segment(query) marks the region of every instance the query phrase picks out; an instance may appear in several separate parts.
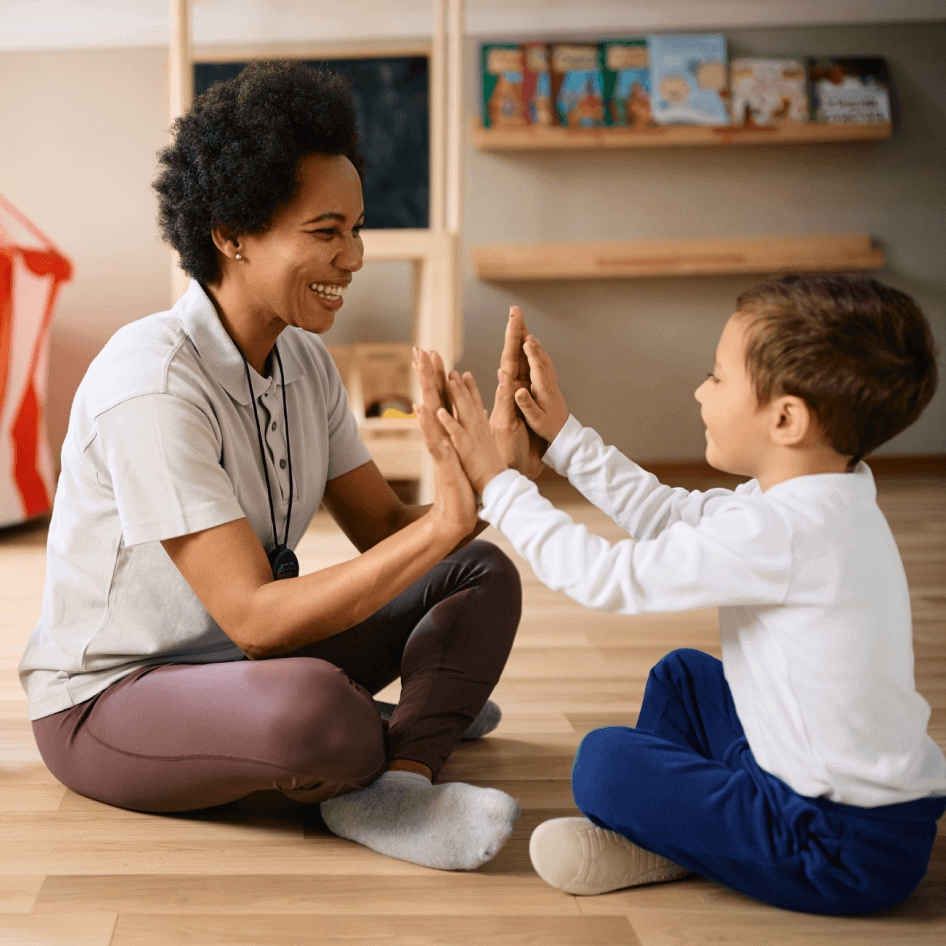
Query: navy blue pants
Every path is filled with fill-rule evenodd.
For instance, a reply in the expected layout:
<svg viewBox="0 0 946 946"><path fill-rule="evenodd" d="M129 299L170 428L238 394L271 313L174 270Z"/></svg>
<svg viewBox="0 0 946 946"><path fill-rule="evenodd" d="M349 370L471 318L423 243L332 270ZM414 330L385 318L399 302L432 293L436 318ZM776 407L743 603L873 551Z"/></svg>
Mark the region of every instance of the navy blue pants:
<svg viewBox="0 0 946 946"><path fill-rule="evenodd" d="M926 873L939 818L946 809L946 798L931 798L874 808L863 808L800 795L758 766L745 738L720 661L698 650L673 651L650 671L637 728L609 727L591 731L580 744L573 770L573 792L578 807L591 821L712 880L781 908L827 915L861 914L887 908L909 896Z"/></svg>

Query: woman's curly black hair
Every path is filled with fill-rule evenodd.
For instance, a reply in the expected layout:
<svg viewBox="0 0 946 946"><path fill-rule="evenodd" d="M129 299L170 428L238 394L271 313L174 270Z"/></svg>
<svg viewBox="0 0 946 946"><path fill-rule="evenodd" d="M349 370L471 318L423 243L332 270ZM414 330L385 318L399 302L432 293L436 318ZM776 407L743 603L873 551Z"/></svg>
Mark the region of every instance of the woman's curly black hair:
<svg viewBox="0 0 946 946"><path fill-rule="evenodd" d="M213 84L173 126L173 143L158 153L159 165L164 165L153 185L159 197L159 226L163 239L179 253L181 269L204 285L219 277L217 253L211 235L212 228L223 225L236 234L261 232L268 226L278 208L293 197L298 185L297 170L300 159L310 154L346 155L363 178L364 162L359 151L354 96L346 76L291 61L254 61L232 80Z"/></svg>

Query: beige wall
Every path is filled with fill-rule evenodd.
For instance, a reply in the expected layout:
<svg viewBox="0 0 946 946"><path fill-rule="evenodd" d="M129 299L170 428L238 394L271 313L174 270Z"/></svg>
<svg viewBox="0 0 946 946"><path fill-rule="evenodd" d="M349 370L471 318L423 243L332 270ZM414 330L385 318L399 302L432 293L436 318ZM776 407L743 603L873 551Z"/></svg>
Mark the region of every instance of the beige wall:
<svg viewBox="0 0 946 946"><path fill-rule="evenodd" d="M946 335L946 106L940 92L946 83L946 24L727 31L732 54L884 54L892 63L901 111L896 139L877 144L520 155L465 152L465 245L530 241L862 231L876 236L885 247L889 263L879 278L914 295L930 318L941 347ZM170 288L169 256L157 237L151 182L166 132L166 53L159 49L0 53L0 191L50 235L76 264L75 280L64 288L52 328L48 417L50 440L57 455L65 432L72 395L90 360L119 325L167 307ZM729 277L520 284L513 289L478 283L467 269L464 288L465 353L461 363L491 392L509 303L522 305L530 327L552 353L572 411L629 454L642 460L699 459L703 454L703 431L692 392L709 368L718 335L739 292L755 280ZM409 341L409 279L403 266L373 264L360 275L327 341ZM946 453L946 383L922 419L879 452L886 453ZM477 43L467 47L468 113L477 111Z"/></svg>
<svg viewBox="0 0 946 946"><path fill-rule="evenodd" d="M167 114L166 50L120 50L1 53L0 63L0 192L52 239L74 264L74 279L63 286L51 329L47 420L48 434L57 463L73 396L88 364L105 342L122 324L168 306L171 258L156 233L156 205L150 186L156 167L155 153L166 142Z"/></svg>

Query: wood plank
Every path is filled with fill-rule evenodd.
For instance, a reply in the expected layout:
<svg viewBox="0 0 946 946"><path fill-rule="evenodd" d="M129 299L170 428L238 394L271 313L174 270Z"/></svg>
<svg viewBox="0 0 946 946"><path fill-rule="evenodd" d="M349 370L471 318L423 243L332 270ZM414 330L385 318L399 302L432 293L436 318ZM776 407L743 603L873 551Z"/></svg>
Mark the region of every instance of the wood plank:
<svg viewBox="0 0 946 946"><path fill-rule="evenodd" d="M216 876L170 875L129 875L49 876L36 897L34 913L113 910L119 913L204 914L244 915L249 914L292 914L397 916L416 915L421 902L430 916L514 916L524 913L551 916L580 916L576 900L549 887L537 877L520 879L461 872L430 871L419 877L378 876L370 873L314 877L295 873Z"/></svg>
<svg viewBox="0 0 946 946"><path fill-rule="evenodd" d="M6 875L0 874L0 914L19 913L29 913L32 909L45 877L40 874L27 875L16 874Z"/></svg>
<svg viewBox="0 0 946 946"><path fill-rule="evenodd" d="M37 915L0 914L0 946L110 946L117 917L115 913L88 912L78 915L73 914Z"/></svg>
<svg viewBox="0 0 946 946"><path fill-rule="evenodd" d="M516 128L484 128L479 116L472 120L471 135L474 146L483 151L512 151L601 150L638 148L693 147L740 145L878 141L893 137L892 123L857 124L793 123L769 127L672 125L641 129L626 127L581 128L528 126Z"/></svg>
<svg viewBox="0 0 946 946"><path fill-rule="evenodd" d="M492 282L711 275L718 274L769 274L784 269L806 272L873 270L883 267L884 255L866 234L809 235L667 240L629 240L560 244L556 243L475 247L472 252L473 265L477 278Z"/></svg>
<svg viewBox="0 0 946 946"><path fill-rule="evenodd" d="M59 808L68 790L60 784L10 784L0 773L0 812L52 812Z"/></svg>
<svg viewBox="0 0 946 946"><path fill-rule="evenodd" d="M38 832L34 843L5 843L0 873L69 875L119 873L128 875L189 873L195 876L225 874L282 874L292 871L311 876L360 873L388 876L424 876L429 869L381 856L357 844L322 833L303 840L247 843L243 840L187 839L164 841L147 838L138 842L134 828L119 834L112 830L104 840L86 833L67 832L59 839L54 832Z"/></svg>
<svg viewBox="0 0 946 946"><path fill-rule="evenodd" d="M159 914L123 914L119 918L110 946L271 946L275 941L281 946L376 946L519 946L526 943L560 946L640 946L626 917L581 917L557 916L441 917L424 915L383 917L282 915L218 916L210 914L190 916L167 916Z"/></svg>
<svg viewBox="0 0 946 946"><path fill-rule="evenodd" d="M658 911L636 911L628 916L641 946L704 946L724 944L728 946L822 946L829 943L833 946L893 946L941 946L946 936L946 922L939 920L921 923L906 921L881 922L874 916L859 918L838 918L807 915L769 908L765 911L732 912L706 916L687 911L668 910Z"/></svg>

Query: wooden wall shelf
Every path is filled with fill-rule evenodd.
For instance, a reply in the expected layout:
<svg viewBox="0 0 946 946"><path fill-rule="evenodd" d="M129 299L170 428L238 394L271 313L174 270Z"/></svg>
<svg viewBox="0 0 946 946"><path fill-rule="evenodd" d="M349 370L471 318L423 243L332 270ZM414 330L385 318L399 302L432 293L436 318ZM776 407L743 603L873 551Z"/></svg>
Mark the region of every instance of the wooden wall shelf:
<svg viewBox="0 0 946 946"><path fill-rule="evenodd" d="M568 244L540 244L513 246L484 246L473 249L473 266L478 279L494 282L603 278L626 278L750 273L767 274L786 269L802 272L873 270L883 268L884 252L875 247L870 236L862 234L838 235L805 235L778 237L617 241Z"/></svg>
<svg viewBox="0 0 946 946"><path fill-rule="evenodd" d="M624 127L609 127L594 129L528 126L517 128L483 128L480 118L473 118L472 141L477 148L488 151L595 149L704 146L874 141L893 137L892 123L858 124L795 123L769 127L668 125L642 130Z"/></svg>

